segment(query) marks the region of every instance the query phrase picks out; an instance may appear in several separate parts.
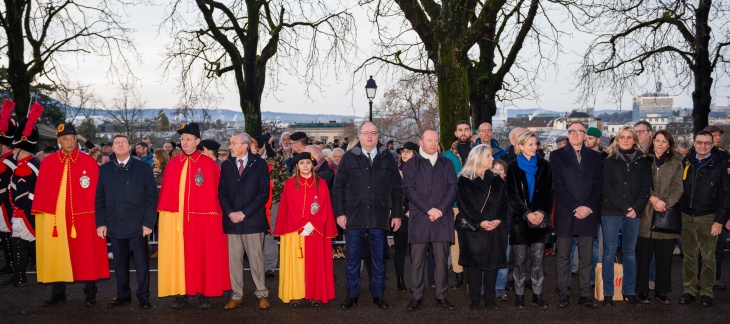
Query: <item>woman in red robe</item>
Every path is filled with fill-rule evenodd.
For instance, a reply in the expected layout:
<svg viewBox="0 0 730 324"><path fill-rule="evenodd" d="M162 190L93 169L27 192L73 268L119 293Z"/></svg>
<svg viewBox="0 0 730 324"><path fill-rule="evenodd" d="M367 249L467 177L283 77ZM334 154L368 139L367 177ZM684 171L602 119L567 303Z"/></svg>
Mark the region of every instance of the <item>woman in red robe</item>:
<svg viewBox="0 0 730 324"><path fill-rule="evenodd" d="M290 303L294 307L300 306L302 299L312 300L312 306L318 306L335 298L333 267L331 248L331 241L337 234L329 192L325 181L317 177L313 170L313 159L309 152L299 154L291 160L295 167L294 176L287 180L284 186L274 235L281 237L280 259L279 298L285 303Z"/></svg>

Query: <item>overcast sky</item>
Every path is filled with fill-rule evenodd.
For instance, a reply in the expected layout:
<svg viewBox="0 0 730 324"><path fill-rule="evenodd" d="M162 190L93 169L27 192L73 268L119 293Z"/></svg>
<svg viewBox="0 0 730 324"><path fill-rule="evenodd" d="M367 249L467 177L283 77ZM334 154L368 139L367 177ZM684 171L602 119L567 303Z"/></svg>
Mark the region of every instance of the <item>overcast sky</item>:
<svg viewBox="0 0 730 324"><path fill-rule="evenodd" d="M284 86L276 92L266 91L262 104L262 111L309 113L320 113L365 116L368 110L368 103L364 92L365 79L352 83L354 67L371 54L371 35L374 31L369 24L363 10L356 6L351 9L354 13L358 30L357 44L361 46L357 54L357 58L346 74L340 73L338 80L331 75L320 90L313 90L308 99L305 95L304 87L297 79L283 72L279 77ZM162 66L164 45L170 43L171 37L165 34L158 35L158 25L164 15L164 6L143 7L139 6L130 11L130 27L136 29L134 35L138 49L144 60L140 63L135 62L134 72L142 81L142 95L150 108L174 107L178 102L180 96L174 92L176 80L172 78L162 79ZM516 101L515 106L522 109L539 107L550 110L565 111L583 107L575 102L577 94L571 91L575 85L573 77L580 61L580 56L585 49L588 37L569 30L565 30L573 35L563 36L565 53L561 54L558 68L541 71L539 84L540 100ZM109 82L105 75L106 63L96 58L88 57L76 61L68 60L68 69L72 78L94 86L95 93L105 101L110 103L118 91L118 86ZM230 92L224 93L219 108L239 110L237 97L234 84L230 80L229 85ZM628 90L620 105L604 103L605 97L596 102L596 110L616 109L631 110L631 97ZM376 104L384 92L393 82L385 75L374 75L379 86ZM690 107L692 103L689 93L679 93L674 106L683 107ZM718 88L716 102L721 105L727 105L726 89ZM529 57L530 49L528 43L524 52ZM635 94L652 89L636 90ZM376 72L372 71L365 71L364 75Z"/></svg>

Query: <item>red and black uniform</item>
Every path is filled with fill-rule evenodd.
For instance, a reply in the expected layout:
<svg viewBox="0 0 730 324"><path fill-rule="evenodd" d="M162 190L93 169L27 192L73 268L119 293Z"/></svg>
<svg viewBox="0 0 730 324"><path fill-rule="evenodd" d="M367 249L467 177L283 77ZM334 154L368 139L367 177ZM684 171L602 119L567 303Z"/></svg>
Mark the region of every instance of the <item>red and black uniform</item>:
<svg viewBox="0 0 730 324"><path fill-rule="evenodd" d="M10 204L10 200L8 194L8 190L10 183L10 179L16 167L16 162L12 155L12 151L0 156L0 238L2 241L2 248L5 256L6 264L0 271L3 273L13 273L14 271L13 267L12 246L11 240L12 234L12 226L11 222L12 216L12 208Z"/></svg>

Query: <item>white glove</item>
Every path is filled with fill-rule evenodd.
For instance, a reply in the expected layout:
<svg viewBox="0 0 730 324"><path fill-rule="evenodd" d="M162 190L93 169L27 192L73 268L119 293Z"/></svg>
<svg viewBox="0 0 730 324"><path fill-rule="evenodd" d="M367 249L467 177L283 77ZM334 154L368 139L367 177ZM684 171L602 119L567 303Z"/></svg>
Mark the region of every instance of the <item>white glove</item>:
<svg viewBox="0 0 730 324"><path fill-rule="evenodd" d="M303 230L300 236L307 236L311 234L314 230L314 228L310 221L303 227Z"/></svg>

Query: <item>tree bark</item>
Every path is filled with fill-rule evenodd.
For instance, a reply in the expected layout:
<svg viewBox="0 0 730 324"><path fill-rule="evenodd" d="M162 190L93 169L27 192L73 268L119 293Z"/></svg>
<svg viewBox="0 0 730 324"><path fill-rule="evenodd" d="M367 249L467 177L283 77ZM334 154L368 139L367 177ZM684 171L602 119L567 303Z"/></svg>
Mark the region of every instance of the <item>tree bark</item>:
<svg viewBox="0 0 730 324"><path fill-rule="evenodd" d="M439 55L440 63L436 68L436 74L438 78L438 89L440 128L440 142L444 150L448 150L455 139L453 133L456 125L458 121L468 118L470 109L469 104L468 62L467 58L460 47L455 46L449 42L443 42L441 46Z"/></svg>
<svg viewBox="0 0 730 324"><path fill-rule="evenodd" d="M7 38L8 70L8 80L11 86L12 92L12 98L16 104L15 110L18 121L24 120L26 116L31 103L30 92L30 83L33 81L29 74L28 68L24 60L25 48L25 39L23 25L23 13L26 1L14 0L5 0L6 12L6 19L5 26Z"/></svg>
<svg viewBox="0 0 730 324"><path fill-rule="evenodd" d="M710 59L709 44L711 32L711 28L708 23L712 2L711 0L697 1L699 2L696 10L695 37L694 52L695 50L695 61L691 69L694 75L694 79L695 83L692 95L693 105L693 132L696 133L705 128L709 122L709 116L712 99L711 89L713 81L712 75L713 69Z"/></svg>

